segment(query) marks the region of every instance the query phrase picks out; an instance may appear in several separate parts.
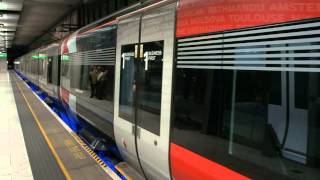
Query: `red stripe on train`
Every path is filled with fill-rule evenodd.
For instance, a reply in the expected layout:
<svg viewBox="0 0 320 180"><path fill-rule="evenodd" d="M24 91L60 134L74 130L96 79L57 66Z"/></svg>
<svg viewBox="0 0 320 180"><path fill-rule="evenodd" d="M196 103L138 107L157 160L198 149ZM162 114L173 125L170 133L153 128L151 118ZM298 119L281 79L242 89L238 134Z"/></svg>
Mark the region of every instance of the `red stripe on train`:
<svg viewBox="0 0 320 180"><path fill-rule="evenodd" d="M177 18L177 31L176 33L177 37L183 37L200 34L230 30L264 25L280 23L320 17L320 0L180 0L179 3Z"/></svg>
<svg viewBox="0 0 320 180"><path fill-rule="evenodd" d="M174 180L186 180L188 179L197 180L249 180L250 178L244 176L221 165L207 159L182 147L175 144L171 143L170 151L171 161L171 167L172 175Z"/></svg>

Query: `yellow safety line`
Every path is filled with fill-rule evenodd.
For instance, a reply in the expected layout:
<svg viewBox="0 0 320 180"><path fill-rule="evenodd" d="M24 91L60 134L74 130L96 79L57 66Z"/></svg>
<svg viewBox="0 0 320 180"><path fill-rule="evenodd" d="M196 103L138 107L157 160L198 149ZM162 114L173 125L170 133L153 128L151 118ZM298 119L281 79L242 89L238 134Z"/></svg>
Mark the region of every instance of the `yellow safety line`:
<svg viewBox="0 0 320 180"><path fill-rule="evenodd" d="M132 180L132 178L123 171L119 166L115 166L116 169L128 180Z"/></svg>
<svg viewBox="0 0 320 180"><path fill-rule="evenodd" d="M87 153L98 163L102 166L105 167L106 167L106 165L92 150L78 137L73 133L71 133L71 134L78 144L80 144L80 146L82 146Z"/></svg>
<svg viewBox="0 0 320 180"><path fill-rule="evenodd" d="M93 159L104 168L108 167L107 166L102 160L102 163L99 162L99 159L101 162L101 159L86 145L77 135L72 132L67 131L70 133L70 134L81 147L90 155L92 159ZM114 167L128 180L132 180L131 176L130 176L123 171L120 167L116 166ZM55 116L53 117L58 121L59 121ZM29 106L29 104L26 99L26 101L28 105ZM21 92L21 90L19 86L18 84L18 86L20 90ZM29 109L30 109L32 113L33 112L30 108L30 106ZM67 180L69 180L68 177ZM22 95L25 97L23 94ZM67 171L66 173L68 173ZM61 168L62 170L62 167Z"/></svg>
<svg viewBox="0 0 320 180"><path fill-rule="evenodd" d="M88 147L80 138L73 133L70 134L73 136L77 143L78 142L85 150L86 151L87 151L89 155L101 165L105 167L107 166L104 162L100 163L101 159L89 148ZM119 166L115 166L116 169L128 180L132 180L132 177L125 173Z"/></svg>
<svg viewBox="0 0 320 180"><path fill-rule="evenodd" d="M62 171L67 180L72 180L71 176L70 175L62 161L55 150L50 140L44 130L42 126L39 121L38 117L37 117L29 103L20 86L16 81L16 83L21 93L24 98L25 102L26 102L29 109L31 113L43 136L48 146L52 153L58 164L58 165Z"/></svg>

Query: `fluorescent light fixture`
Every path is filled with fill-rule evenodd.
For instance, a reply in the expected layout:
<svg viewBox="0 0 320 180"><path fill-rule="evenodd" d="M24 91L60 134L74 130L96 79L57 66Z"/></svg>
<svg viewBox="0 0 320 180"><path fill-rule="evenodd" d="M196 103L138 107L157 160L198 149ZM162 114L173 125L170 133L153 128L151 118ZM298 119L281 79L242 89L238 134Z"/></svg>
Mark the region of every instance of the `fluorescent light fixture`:
<svg viewBox="0 0 320 180"><path fill-rule="evenodd" d="M0 10L7 10L8 8L8 7L7 3L1 2L0 3Z"/></svg>
<svg viewBox="0 0 320 180"><path fill-rule="evenodd" d="M0 53L0 58L7 58L7 53Z"/></svg>
<svg viewBox="0 0 320 180"><path fill-rule="evenodd" d="M68 55L63 55L62 57L62 61L69 61L70 59Z"/></svg>

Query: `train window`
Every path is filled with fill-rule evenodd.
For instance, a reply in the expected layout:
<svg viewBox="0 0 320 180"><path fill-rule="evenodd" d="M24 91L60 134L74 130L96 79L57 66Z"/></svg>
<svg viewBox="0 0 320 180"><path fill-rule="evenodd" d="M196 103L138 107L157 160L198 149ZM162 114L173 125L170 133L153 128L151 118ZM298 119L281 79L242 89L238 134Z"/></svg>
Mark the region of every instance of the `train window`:
<svg viewBox="0 0 320 180"><path fill-rule="evenodd" d="M52 57L49 57L47 60L47 83L50 83L51 85L52 81Z"/></svg>
<svg viewBox="0 0 320 180"><path fill-rule="evenodd" d="M149 131L158 135L160 134L160 121L161 101L162 83L163 61L163 49L164 41L158 41L154 42L142 43L143 47L145 56L145 60L137 62L138 69L137 78L138 87L137 102L137 121L139 126Z"/></svg>
<svg viewBox="0 0 320 180"><path fill-rule="evenodd" d="M274 72L270 74L270 81L273 82L271 87L270 88L270 101L269 99L270 104L277 105L281 105L282 103L282 92L281 90L282 86L281 79L282 79L284 74L280 72Z"/></svg>
<svg viewBox="0 0 320 180"><path fill-rule="evenodd" d="M54 85L58 85L59 83L59 76L60 76L58 68L59 64L59 56L52 56L52 75L51 73L52 78L52 82Z"/></svg>
<svg viewBox="0 0 320 180"><path fill-rule="evenodd" d="M120 91L119 113L120 117L131 122L134 122L134 113L135 111L134 106L136 87L136 83L134 78L135 76L135 56L134 58L135 50L135 46L137 45L123 45L121 50L122 58L121 64Z"/></svg>
<svg viewBox="0 0 320 180"><path fill-rule="evenodd" d="M308 78L309 74L307 73L291 73L291 75L294 75L295 80L294 87L290 87L293 88L295 90L294 95L295 107L297 108L304 109L308 109L308 105L309 101L308 97L309 83Z"/></svg>
<svg viewBox="0 0 320 180"><path fill-rule="evenodd" d="M93 112L103 119L110 122L112 122L114 86L114 64L115 56L116 34L116 26L107 26L92 32L81 32L77 38L76 42L77 52L67 54L62 56L61 67L61 80L62 86L70 91L73 95L77 96L77 102L81 108L81 115L86 116ZM90 111L87 115L87 111Z"/></svg>
<svg viewBox="0 0 320 180"><path fill-rule="evenodd" d="M93 107L97 107L101 109L105 110L109 112L113 112L113 83L114 67L105 65L72 65L71 70L71 74L72 74L70 82L70 88L71 92L79 98L89 103L87 108Z"/></svg>
<svg viewBox="0 0 320 180"><path fill-rule="evenodd" d="M174 143L250 178L255 179L303 179L317 180L320 178L320 151L319 140L320 128L319 124L320 110L320 76L318 62L316 61L319 57L319 35L311 36L302 30L296 29L291 31L302 33L299 37L286 34L292 30L273 29L246 30L235 32L227 32L222 36L216 35L188 38L178 41L178 58L174 101L175 109L172 136ZM301 43L302 40L315 42ZM267 40L265 35L271 35ZM196 43L193 39L199 39Z"/></svg>
<svg viewBox="0 0 320 180"><path fill-rule="evenodd" d="M60 82L62 87L70 91L70 63L69 56L67 55L62 55L61 60L61 82Z"/></svg>
<svg viewBox="0 0 320 180"><path fill-rule="evenodd" d="M319 148L315 133L319 133L319 126L314 125L319 117L320 105L320 96L318 87L320 83L320 77L318 73L300 73L303 79L296 81L306 88L308 93L302 95L301 99L310 103L304 110L300 109L290 108L290 99L286 105L276 105L270 104L270 100L277 97L272 97L272 90L274 75L281 79L281 72L246 71L206 70L179 69L177 73L177 81L175 99L175 117L173 135L173 142L204 156L229 168L255 179L266 177L278 179L293 177L308 177L307 179L315 180L320 175L315 168L319 162ZM306 86L309 82L312 86ZM287 91L284 96L291 92ZM300 88L296 85L294 89Z"/></svg>

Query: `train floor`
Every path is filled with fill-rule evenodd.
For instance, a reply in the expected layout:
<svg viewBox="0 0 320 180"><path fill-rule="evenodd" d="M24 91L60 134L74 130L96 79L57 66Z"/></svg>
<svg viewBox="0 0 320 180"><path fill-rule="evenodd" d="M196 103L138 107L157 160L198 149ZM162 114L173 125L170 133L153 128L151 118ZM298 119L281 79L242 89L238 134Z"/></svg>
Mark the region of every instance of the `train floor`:
<svg viewBox="0 0 320 180"><path fill-rule="evenodd" d="M93 179L97 180L104 179L120 179L113 171L96 157L75 134L62 123L57 118L14 72L0 70L0 107L1 119L0 134L1 138L0 163L0 179L3 180L7 179L11 180L16 179L22 180L27 179L44 179L48 180L52 179L56 180L63 179L78 179L89 180Z"/></svg>

